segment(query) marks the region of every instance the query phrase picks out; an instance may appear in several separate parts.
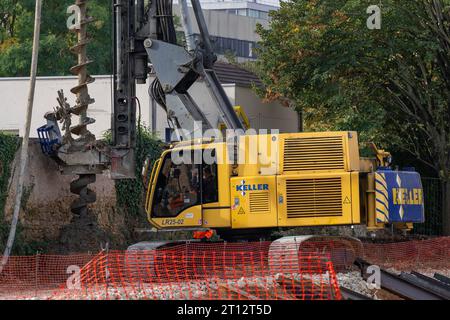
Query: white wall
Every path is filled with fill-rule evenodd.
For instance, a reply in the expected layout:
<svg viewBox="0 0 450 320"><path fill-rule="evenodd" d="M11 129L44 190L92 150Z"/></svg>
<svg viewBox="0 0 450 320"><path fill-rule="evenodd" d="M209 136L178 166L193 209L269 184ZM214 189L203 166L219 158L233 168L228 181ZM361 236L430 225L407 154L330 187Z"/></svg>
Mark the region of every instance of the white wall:
<svg viewBox="0 0 450 320"><path fill-rule="evenodd" d="M295 112L276 103L263 104L250 88L237 87L233 84L225 84L224 88L231 101L235 105L241 105L251 120L252 127L256 129L263 128L277 128L284 132L298 131L298 118ZM22 137L25 120L25 114L29 82L28 78L0 78L0 95L3 99L0 103L0 130L18 130ZM74 106L75 96L70 92L70 88L76 85L77 81L76 77L39 77L37 81L31 132L31 137L37 137L37 128L45 124L44 114L51 110L57 105L56 99L58 90L63 89L70 104ZM88 108L88 116L96 119L96 123L88 127L99 139L111 125L111 76L95 76L96 81L89 86L90 95L97 101ZM144 85L137 85L137 96L141 102L142 122L149 127L151 123L151 113L150 100L148 94L148 84ZM210 106L210 100L207 92L201 83L195 83L191 89L191 94L204 112L209 113L217 113ZM157 130L161 138L164 138L164 133L167 126L166 114L158 105L156 118ZM78 120L73 119L73 124Z"/></svg>
<svg viewBox="0 0 450 320"><path fill-rule="evenodd" d="M29 80L25 78L0 78L0 92L2 97L0 122L0 130L6 129L10 130L19 129L20 135L23 136L23 131L29 84ZM52 111L57 104L56 98L58 89L63 89L69 103L74 106L75 96L70 92L70 88L75 86L77 82L76 77L39 77L36 84L33 115L32 119L31 132L31 137L37 137L36 129L46 123L44 118L45 112ZM91 97L95 99L96 103L90 106L88 115L96 119L97 122L88 128L97 135L108 129L110 125L111 93L110 81L108 77L96 77L96 82L89 87ZM77 122L74 118L73 122Z"/></svg>
<svg viewBox="0 0 450 320"><path fill-rule="evenodd" d="M0 119L0 130L12 130L19 129L20 135L23 135L23 130L29 82L27 78L0 78L0 92L3 101L0 105L1 114ZM44 118L45 112L52 111L57 104L56 98L58 89L63 89L69 103L74 106L75 96L70 92L70 88L75 86L77 82L77 77L38 77L37 81L31 130L31 137L37 137L36 129L46 123ZM96 123L87 128L99 138L111 125L111 98L112 92L110 76L95 76L96 81L89 86L89 95L97 101L88 108L88 116L96 119ZM137 97L140 99L142 107L142 119L143 123L149 126L151 122L147 85L137 85ZM159 109L157 122L159 130L163 132L165 126L166 118L161 109ZM76 119L72 120L75 124Z"/></svg>

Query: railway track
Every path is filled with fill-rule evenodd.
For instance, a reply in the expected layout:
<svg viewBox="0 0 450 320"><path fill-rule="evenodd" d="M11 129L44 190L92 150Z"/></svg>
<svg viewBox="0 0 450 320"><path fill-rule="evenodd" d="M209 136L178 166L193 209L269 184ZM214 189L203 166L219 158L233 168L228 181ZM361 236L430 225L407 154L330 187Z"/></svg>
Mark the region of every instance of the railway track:
<svg viewBox="0 0 450 320"><path fill-rule="evenodd" d="M372 298L357 292L348 288L341 286L340 289L342 297L345 300L355 300L353 301L362 300L374 300Z"/></svg>
<svg viewBox="0 0 450 320"><path fill-rule="evenodd" d="M450 300L450 278L436 273L433 277L429 277L418 272L414 271L410 273L403 272L399 274L395 274L382 269L380 269L381 288L403 299L410 300ZM344 299L349 300L372 300L372 298L366 296L344 287L341 287L341 292ZM367 273L367 268L372 264L362 259L358 259L354 262L361 270L362 277L366 280L369 278L370 274Z"/></svg>

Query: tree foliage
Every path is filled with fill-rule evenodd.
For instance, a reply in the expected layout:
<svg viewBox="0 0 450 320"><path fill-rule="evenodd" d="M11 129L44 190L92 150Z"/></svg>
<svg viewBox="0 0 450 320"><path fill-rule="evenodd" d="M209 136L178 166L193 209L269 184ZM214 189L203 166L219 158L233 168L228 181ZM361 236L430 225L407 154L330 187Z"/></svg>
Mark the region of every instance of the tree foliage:
<svg viewBox="0 0 450 320"><path fill-rule="evenodd" d="M18 148L20 140L16 137L11 135L4 134L0 132L0 225L3 220L4 216L4 209L8 193L8 190L11 172L11 168L14 158L16 152Z"/></svg>
<svg viewBox="0 0 450 320"><path fill-rule="evenodd" d="M266 88L262 93L267 100L286 98L294 102L297 107L303 111L307 128L311 130L358 130L362 141L374 141L393 150L406 151L430 167L443 178L449 179L450 162L449 93L449 15L449 0L421 0L403 1L387 0L382 2L382 30L369 30L365 24L369 16L366 11L371 2L363 0L300 0L281 3L281 10L273 12L269 30L258 27L257 32L261 35L258 68Z"/></svg>
<svg viewBox="0 0 450 320"><path fill-rule="evenodd" d="M443 180L442 209L444 214L443 227L445 235L450 233L450 0L413 0L407 1L385 0L381 4L382 21L381 30L368 30L366 23L369 16L366 10L373 2L364 0L300 0L281 3L281 10L273 13L269 29L259 26L257 31L261 36L258 67L259 73L266 87L261 93L267 100L288 99L303 111L306 128L310 130L358 130L362 141L373 141L402 157L397 163L422 167L422 172L429 172Z"/></svg>
<svg viewBox="0 0 450 320"><path fill-rule="evenodd" d="M149 159L151 168L153 164L160 156L163 149L163 143L147 128L141 125L138 128L138 133L135 152L136 178L129 180L120 180L116 182L116 188L117 202L118 206L125 210L128 214L136 216L140 215L145 216L143 213L143 207L145 192L145 188L142 177L142 169L146 160Z"/></svg>
<svg viewBox="0 0 450 320"><path fill-rule="evenodd" d="M28 76L31 62L32 39L34 24L34 18L35 0L2 0L0 6L0 76ZM76 64L76 56L69 50L76 42L76 35L68 30L66 26L67 15L67 7L74 4L74 0L47 0L43 2L40 47L40 56L46 58L39 61L38 70L38 75L69 75L70 67ZM89 25L88 33L92 41L88 47L88 56L96 62L88 66L91 74L109 74L111 70L112 53L111 22L111 1L89 1L88 14L95 18L95 22Z"/></svg>
<svg viewBox="0 0 450 320"><path fill-rule="evenodd" d="M14 37L15 33L15 27L17 19L17 16L19 12L18 0L3 0L0 4L0 40L9 37Z"/></svg>
<svg viewBox="0 0 450 320"><path fill-rule="evenodd" d="M0 250L3 250L3 245L6 241L9 229L8 230L9 225L5 221L5 213L4 211L8 194L9 185L11 176L12 166L15 154L19 146L20 139L14 136L10 135L2 134L0 131Z"/></svg>

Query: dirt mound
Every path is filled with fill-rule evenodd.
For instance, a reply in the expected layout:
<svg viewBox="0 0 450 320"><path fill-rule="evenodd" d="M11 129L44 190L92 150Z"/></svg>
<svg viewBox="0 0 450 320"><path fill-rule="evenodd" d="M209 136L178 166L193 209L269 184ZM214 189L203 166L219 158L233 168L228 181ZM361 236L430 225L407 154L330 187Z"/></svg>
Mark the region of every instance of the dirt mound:
<svg viewBox="0 0 450 320"><path fill-rule="evenodd" d="M99 251L108 241L107 233L100 227L95 216L91 213L80 217L73 217L70 223L62 228L60 232L59 244L55 251L59 253L76 253L92 251L95 247ZM65 252L61 251L63 247Z"/></svg>

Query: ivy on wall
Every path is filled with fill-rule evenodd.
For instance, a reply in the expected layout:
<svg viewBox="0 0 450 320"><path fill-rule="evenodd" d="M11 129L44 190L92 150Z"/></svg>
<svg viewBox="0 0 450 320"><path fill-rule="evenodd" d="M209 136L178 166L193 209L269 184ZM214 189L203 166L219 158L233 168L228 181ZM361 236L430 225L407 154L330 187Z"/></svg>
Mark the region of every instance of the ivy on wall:
<svg viewBox="0 0 450 320"><path fill-rule="evenodd" d="M127 180L119 180L115 183L117 203L118 208L125 211L128 216L134 217L145 216L143 213L144 203L144 186L141 174L143 166L148 157L150 160L150 167L159 158L164 147L163 142L156 137L151 131L150 129L142 125L141 124L138 128L135 153L135 166L136 170L135 174L136 178ZM107 142L111 142L111 133L107 132L104 137Z"/></svg>
<svg viewBox="0 0 450 320"><path fill-rule="evenodd" d="M8 194L8 185L12 167L12 163L14 159L15 154L19 146L20 139L16 136L0 133L0 221L3 221L4 215L4 209L6 201Z"/></svg>
<svg viewBox="0 0 450 320"><path fill-rule="evenodd" d="M163 149L163 143L158 139L155 136L149 129L144 126L140 126L138 131L135 154L136 178L129 180L118 180L116 183L116 194L118 207L126 210L127 214L133 216L142 215L144 204L144 186L141 174L143 166L148 157L150 160L150 168L155 161L159 158Z"/></svg>
<svg viewBox="0 0 450 320"><path fill-rule="evenodd" d="M15 155L20 143L20 138L8 134L4 134L0 132L0 241L2 241L0 247L3 246L3 242L9 230L9 225L5 221L5 215L4 211L8 194L9 180L10 180L12 165Z"/></svg>
<svg viewBox="0 0 450 320"><path fill-rule="evenodd" d="M134 226L147 220L144 210L145 193L141 171L146 159L150 158L150 166L159 158L164 146L162 142L145 126L139 126L138 130L135 153L136 175L135 179L116 181L115 188L116 188L117 208L125 218L126 230L123 231L128 234L127 238L130 238ZM20 138L10 135L0 133L0 251L3 250L3 246L6 242L10 226L5 220L5 207L8 194L8 190L14 157L20 145ZM48 245L47 243L39 243L29 240L25 241L21 235L23 227L19 223L16 235L16 242L14 246L14 254L33 254L38 250L40 251ZM24 190L23 203L26 203L28 195L30 191ZM111 141L111 134L109 133L105 134L105 141Z"/></svg>

